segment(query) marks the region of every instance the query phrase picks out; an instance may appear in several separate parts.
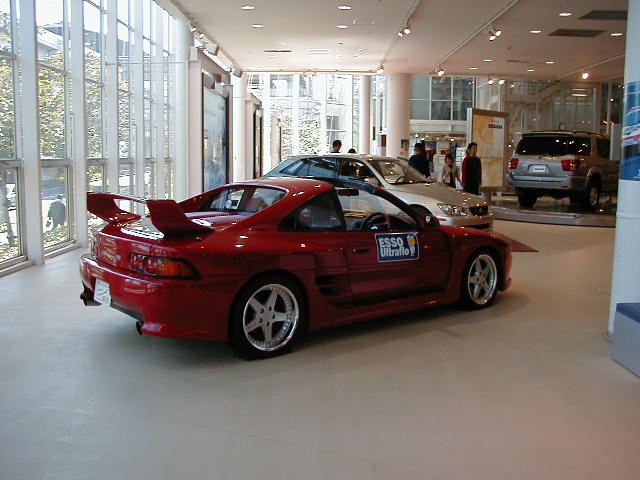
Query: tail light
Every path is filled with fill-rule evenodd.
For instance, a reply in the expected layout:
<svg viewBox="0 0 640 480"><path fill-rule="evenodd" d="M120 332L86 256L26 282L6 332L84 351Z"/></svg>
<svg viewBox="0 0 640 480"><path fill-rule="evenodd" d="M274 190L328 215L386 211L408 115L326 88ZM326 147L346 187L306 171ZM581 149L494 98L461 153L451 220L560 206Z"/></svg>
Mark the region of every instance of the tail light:
<svg viewBox="0 0 640 480"><path fill-rule="evenodd" d="M198 276L193 267L185 260L144 255L132 253L129 258L129 270L151 276L162 278L197 278Z"/></svg>
<svg viewBox="0 0 640 480"><path fill-rule="evenodd" d="M577 171L579 168L581 164L581 160L579 159L564 159L566 160L561 160L561 165L563 170L566 171Z"/></svg>
<svg viewBox="0 0 640 480"><path fill-rule="evenodd" d="M519 159L517 158L511 158L509 168L512 169L517 169L518 163L519 163Z"/></svg>

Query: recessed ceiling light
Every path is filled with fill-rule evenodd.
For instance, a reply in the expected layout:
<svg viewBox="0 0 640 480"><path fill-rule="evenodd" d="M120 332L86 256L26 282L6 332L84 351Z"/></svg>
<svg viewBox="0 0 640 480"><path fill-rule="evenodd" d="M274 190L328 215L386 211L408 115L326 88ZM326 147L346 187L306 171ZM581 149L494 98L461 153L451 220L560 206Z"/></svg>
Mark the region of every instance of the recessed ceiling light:
<svg viewBox="0 0 640 480"><path fill-rule="evenodd" d="M337 28L344 29L348 28L348 25L340 24L341 25L336 25Z"/></svg>
<svg viewBox="0 0 640 480"><path fill-rule="evenodd" d="M546 61L545 63L550 65L556 63L553 61Z"/></svg>
<svg viewBox="0 0 640 480"><path fill-rule="evenodd" d="M530 30L530 33L534 34L538 34L542 33L542 30Z"/></svg>
<svg viewBox="0 0 640 480"><path fill-rule="evenodd" d="M561 12L563 13L559 13L559 16L563 17L567 17L572 15L572 13L570 12Z"/></svg>
<svg viewBox="0 0 640 480"><path fill-rule="evenodd" d="M487 62L492 62L492 59L485 59L482 61Z"/></svg>
<svg viewBox="0 0 640 480"><path fill-rule="evenodd" d="M470 70L476 70L479 68L477 67L469 67Z"/></svg>
<svg viewBox="0 0 640 480"><path fill-rule="evenodd" d="M589 72L585 72L581 74L582 78L582 79L586 80L587 79L590 77L590 73Z"/></svg>
<svg viewBox="0 0 640 480"><path fill-rule="evenodd" d="M338 6L338 9L343 10L350 10L352 7L349 5L343 4Z"/></svg>
<svg viewBox="0 0 640 480"><path fill-rule="evenodd" d="M621 36L624 34L620 32L614 32L616 33L611 33L610 36L615 37Z"/></svg>
<svg viewBox="0 0 640 480"><path fill-rule="evenodd" d="M253 10L255 7L251 5L245 5L241 7L241 9L246 10Z"/></svg>
<svg viewBox="0 0 640 480"><path fill-rule="evenodd" d="M534 69L528 69L525 71L529 72L533 72L536 70Z"/></svg>
<svg viewBox="0 0 640 480"><path fill-rule="evenodd" d="M260 24L253 24L252 27L258 29L264 28L264 25Z"/></svg>

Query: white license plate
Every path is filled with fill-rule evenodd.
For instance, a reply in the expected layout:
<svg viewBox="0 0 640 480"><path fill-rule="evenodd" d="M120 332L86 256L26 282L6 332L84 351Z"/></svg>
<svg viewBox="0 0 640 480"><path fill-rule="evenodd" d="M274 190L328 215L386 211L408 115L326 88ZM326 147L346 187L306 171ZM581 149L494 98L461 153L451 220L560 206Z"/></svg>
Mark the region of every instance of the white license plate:
<svg viewBox="0 0 640 480"><path fill-rule="evenodd" d="M547 166L545 165L531 165L530 168L530 172L535 173L546 173L547 171Z"/></svg>
<svg viewBox="0 0 640 480"><path fill-rule="evenodd" d="M99 303L110 306L111 300L110 287L108 283L100 279L96 279L96 282L94 294L94 300Z"/></svg>

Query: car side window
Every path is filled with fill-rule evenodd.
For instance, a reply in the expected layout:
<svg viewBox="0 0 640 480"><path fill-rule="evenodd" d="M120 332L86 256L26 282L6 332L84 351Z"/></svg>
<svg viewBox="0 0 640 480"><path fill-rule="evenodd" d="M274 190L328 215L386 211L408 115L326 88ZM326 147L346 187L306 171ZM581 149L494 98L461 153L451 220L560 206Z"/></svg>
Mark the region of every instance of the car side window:
<svg viewBox="0 0 640 480"><path fill-rule="evenodd" d="M364 190L349 188L337 188L338 196L344 215L347 230L375 230L396 230L405 231L418 229L419 225L412 215L383 197L368 192ZM385 222L374 222L367 228L367 219L372 219L376 215Z"/></svg>
<svg viewBox="0 0 640 480"><path fill-rule="evenodd" d="M272 205L277 202L285 196L286 192L278 189L249 186L241 188L231 188L223 190L211 198L202 209L202 211L218 211L232 213L256 213Z"/></svg>
<svg viewBox="0 0 640 480"><path fill-rule="evenodd" d="M334 189L318 195L307 202L285 218L280 225L280 230L289 231L339 231L345 229L344 220L337 201Z"/></svg>
<svg viewBox="0 0 640 480"><path fill-rule="evenodd" d="M353 179L361 179L373 177L375 176L371 170L363 163L357 160L343 159L341 165L340 178Z"/></svg>
<svg viewBox="0 0 640 480"><path fill-rule="evenodd" d="M591 154L591 137L576 137L575 140L576 143L575 148L576 153L579 154L587 155Z"/></svg>
<svg viewBox="0 0 640 480"><path fill-rule="evenodd" d="M280 171L281 174L293 176L299 176L303 177L310 176L326 178L335 178L337 175L337 169L335 159L314 157L297 160Z"/></svg>
<svg viewBox="0 0 640 480"><path fill-rule="evenodd" d="M599 156L605 158L609 159L610 157L610 139L601 138L597 138L596 140L598 151Z"/></svg>

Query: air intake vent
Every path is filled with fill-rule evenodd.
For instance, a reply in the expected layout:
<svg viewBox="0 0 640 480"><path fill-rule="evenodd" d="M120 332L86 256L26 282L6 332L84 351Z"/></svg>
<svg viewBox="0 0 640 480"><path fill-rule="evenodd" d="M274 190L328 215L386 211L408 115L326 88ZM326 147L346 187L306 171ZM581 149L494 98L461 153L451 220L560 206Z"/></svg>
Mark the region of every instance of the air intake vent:
<svg viewBox="0 0 640 480"><path fill-rule="evenodd" d="M593 10L580 18L580 19L599 20L627 20L627 11L621 10Z"/></svg>
<svg viewBox="0 0 640 480"><path fill-rule="evenodd" d="M605 31L603 30L596 30L574 29L559 29L549 34L549 36L579 37L585 38L594 37L599 35Z"/></svg>

